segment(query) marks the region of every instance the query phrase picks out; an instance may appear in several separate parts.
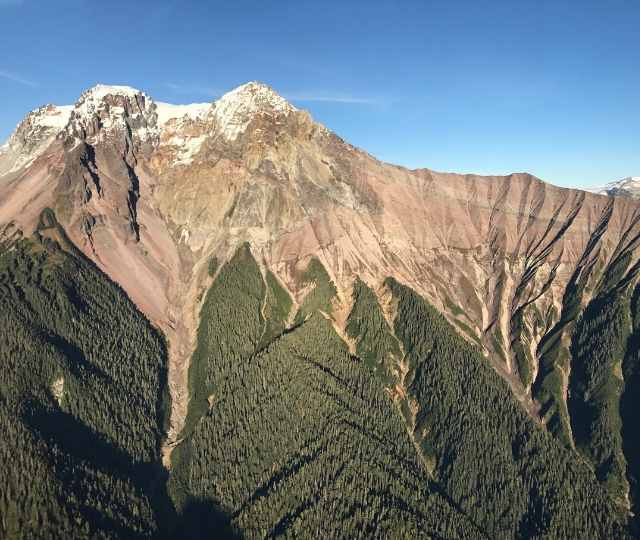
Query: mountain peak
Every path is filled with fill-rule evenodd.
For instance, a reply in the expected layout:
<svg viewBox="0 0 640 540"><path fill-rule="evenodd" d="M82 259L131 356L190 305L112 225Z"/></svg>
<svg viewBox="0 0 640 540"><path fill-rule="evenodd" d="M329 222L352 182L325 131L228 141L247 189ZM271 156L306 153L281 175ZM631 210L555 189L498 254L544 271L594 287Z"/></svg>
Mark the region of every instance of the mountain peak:
<svg viewBox="0 0 640 540"><path fill-rule="evenodd" d="M145 95L144 92L129 86L119 85L107 85L99 83L83 92L81 96L80 101L84 98L90 97L94 99L102 99L108 95L121 96L132 98L134 98L139 95Z"/></svg>
<svg viewBox="0 0 640 540"><path fill-rule="evenodd" d="M0 148L0 153L3 157L0 164L0 173L15 171L33 162L65 127L68 123L73 110L73 106L58 106L47 104L32 111L20 122L8 140Z"/></svg>
<svg viewBox="0 0 640 540"><path fill-rule="evenodd" d="M640 197L640 176L630 176L620 180L609 182L604 186L593 190L594 192L611 196L623 196L635 198Z"/></svg>
<svg viewBox="0 0 640 540"><path fill-rule="evenodd" d="M297 110L269 86L261 82L253 81L242 85L227 93L214 103L214 113L221 131L228 140L234 140L244 131L255 114L259 113L287 115Z"/></svg>
<svg viewBox="0 0 640 540"><path fill-rule="evenodd" d="M98 84L83 92L73 108L73 112L67 130L69 134L80 140L91 140L104 138L110 133L124 129L127 125L129 130L136 133L140 139L146 140L151 138L155 135L154 124L155 105L152 99L145 93L132 87Z"/></svg>
<svg viewBox="0 0 640 540"><path fill-rule="evenodd" d="M114 106L121 106L128 102L134 103L139 102L143 107L150 104L153 100L144 92L128 86L121 86L98 84L82 92L74 107L78 114L82 114L93 113L100 109L105 108L104 102L109 100L109 105ZM107 100L108 96L113 99Z"/></svg>
<svg viewBox="0 0 640 540"><path fill-rule="evenodd" d="M265 103L275 104L279 104L286 101L283 97L278 94L272 87L265 83L258 81L249 81L224 94L221 99L227 97L236 96L234 97L247 96L251 96L259 100L264 100Z"/></svg>

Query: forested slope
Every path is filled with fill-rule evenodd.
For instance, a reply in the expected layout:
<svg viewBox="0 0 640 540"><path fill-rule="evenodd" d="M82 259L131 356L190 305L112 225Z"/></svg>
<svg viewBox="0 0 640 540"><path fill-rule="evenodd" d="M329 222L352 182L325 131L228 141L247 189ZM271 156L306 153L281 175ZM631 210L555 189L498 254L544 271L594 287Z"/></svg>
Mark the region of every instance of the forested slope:
<svg viewBox="0 0 640 540"><path fill-rule="evenodd" d="M603 283L574 325L568 407L575 449L529 415L477 348L461 337L441 315L415 292L390 278L376 292L357 278L343 335L332 315L339 293L319 260L314 259L295 277L305 296L294 314L292 298L273 273L260 268L246 243L217 272L201 308L197 345L189 371L190 406L181 441L173 453L170 475L160 466L159 447L167 426L166 353L164 340L122 292L72 246L51 212L44 212L36 235L3 244L0 262L0 425L4 437L1 452L0 536L11 538L209 538L214 537L443 538L631 538L628 507L637 501L639 467L635 423L639 365L638 295L627 278Z"/></svg>
<svg viewBox="0 0 640 540"><path fill-rule="evenodd" d="M599 484L590 467L528 416L512 395L504 381L497 376L480 353L454 332L442 316L411 290L391 280L387 281L397 303L397 314L394 324L396 334L403 342L411 372L408 390L418 403L416 430L423 434L422 449L435 463L434 476L443 489L494 538L619 538L626 537L624 508Z"/></svg>
<svg viewBox="0 0 640 540"><path fill-rule="evenodd" d="M265 294L260 271L245 247L221 272L203 307L197 359L205 365L195 366L210 381L208 406L200 418L191 421L186 439L175 452L175 468L171 483L173 493L188 515L194 506L200 509L188 534L208 537L211 527L226 527L227 533L257 537L288 535L330 538L368 536L399 538L422 536L472 538L482 534L474 524L431 485L406 434L400 415L391 405L378 380L358 358L352 357L328 320L317 311L300 317L297 328L275 339L262 350L248 351L247 344L258 344L266 326L259 315L260 296ZM333 290L324 271L317 271L313 305L328 307L327 291ZM232 305L225 301L230 290L236 294ZM207 506L218 509L208 515ZM200 403L192 403L194 409L201 409ZM237 318L229 320L231 309ZM309 274L302 277L309 284Z"/></svg>
<svg viewBox="0 0 640 540"><path fill-rule="evenodd" d="M353 308L347 322L347 333L356 343L353 357L328 318L335 289L319 261L313 259L307 272L300 275L300 284L311 288L291 329L265 340L271 326L263 319L264 302L274 297L246 245L224 266L205 299L192 377L207 383L195 395L183 443L176 449L170 490L196 537L213 530L254 538L284 536L447 538L629 538L625 508L602 486L587 463L531 419L477 349L459 336L440 314L414 292L390 279L384 284L388 301L386 318L374 292L358 280L354 287Z"/></svg>
<svg viewBox="0 0 640 540"><path fill-rule="evenodd" d="M166 407L166 354L164 341L118 287L73 249L51 213L44 213L39 231L34 237L3 246L0 263L0 432L3 438L0 447L0 538L130 538L151 536L171 513L163 492L164 474L159 464L159 449Z"/></svg>

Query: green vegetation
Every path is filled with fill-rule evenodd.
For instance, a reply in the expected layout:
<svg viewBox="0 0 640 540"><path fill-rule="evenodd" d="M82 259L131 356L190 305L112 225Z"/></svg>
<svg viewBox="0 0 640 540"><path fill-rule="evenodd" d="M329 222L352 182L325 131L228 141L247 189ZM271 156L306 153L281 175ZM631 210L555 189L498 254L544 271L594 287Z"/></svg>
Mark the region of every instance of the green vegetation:
<svg viewBox="0 0 640 540"><path fill-rule="evenodd" d="M190 437L191 455L188 466L176 470L175 479L193 500L209 500L228 515L226 529L251 537L288 536L343 538L363 536L394 538L436 537L475 538L478 532L474 525L431 486L401 423L401 419L366 366L350 358L347 349L324 318L317 314L261 353L221 375L220 397Z"/></svg>
<svg viewBox="0 0 640 540"><path fill-rule="evenodd" d="M265 286L258 266L250 251L249 247L246 243L240 248L232 259L223 266L217 278L207 293L200 315L201 322L198 331L197 346L192 358L189 373L190 405L186 422L185 433L190 432L203 414L207 411L211 397L216 391L219 371L226 372L229 365L234 365L249 357L256 349L264 332L264 320L261 313L265 292Z"/></svg>
<svg viewBox="0 0 640 540"><path fill-rule="evenodd" d="M295 322L299 323L319 309L329 315L332 311L332 300L337 294L336 288L323 265L318 259L314 257L310 261L306 270L299 276L298 280L301 286L310 286L312 288L305 297L296 316Z"/></svg>
<svg viewBox="0 0 640 540"><path fill-rule="evenodd" d="M507 364L507 357L503 347L503 336L501 330L496 326L491 335L491 341L493 348L495 352L503 363Z"/></svg>
<svg viewBox="0 0 640 540"><path fill-rule="evenodd" d="M638 481L640 470L640 439L637 428L637 412L640 408L638 393L640 386L639 366L640 330L638 323L638 297L640 289L631 287L638 270L637 264L630 268L630 256L622 254L612 261L595 289L596 294L581 315L573 333L571 347L572 360L568 392L568 405L576 448L593 468L596 477L621 505L630 505L636 514L639 501Z"/></svg>
<svg viewBox="0 0 640 540"><path fill-rule="evenodd" d="M211 278L212 277L214 276L219 266L219 263L217 257L213 256L212 256L209 261L208 266L208 274Z"/></svg>
<svg viewBox="0 0 640 540"><path fill-rule="evenodd" d="M453 321L459 328L473 340L480 347L481 343L476 333L473 329L463 322L457 319Z"/></svg>
<svg viewBox="0 0 640 540"><path fill-rule="evenodd" d="M334 537L376 536L394 538L436 537L476 538L479 530L430 484L397 412L368 367L348 354L347 348L326 319L316 312L262 350L247 354L246 342L256 343L260 334L259 325L242 325L247 342L235 341L238 328L219 315L223 285L213 285L203 308L199 346L205 365L202 369L211 376L213 396L208 409L190 429L184 442L174 451L174 471L169 486L185 517L194 505L197 509L188 527L190 537L237 532L252 538L291 535ZM258 321L261 302L253 295L259 291L257 266L246 252L225 265L219 278L227 279L236 292L234 307L245 320ZM219 342L230 344L224 353L229 360L219 355ZM253 293L237 295L238 289ZM397 351L397 343L390 348Z"/></svg>
<svg viewBox="0 0 640 540"><path fill-rule="evenodd" d="M559 320L540 342L537 349L537 356L539 360L539 368L537 376L532 386L532 395L541 405L541 417L545 420L547 428L568 448L573 447L569 417L563 390L564 386L565 374L569 371L570 361L568 346L576 320L580 313L582 298L588 274L584 276L576 272L570 281L564 294L562 304L562 309ZM547 327L556 314L554 306L547 316Z"/></svg>
<svg viewBox="0 0 640 540"><path fill-rule="evenodd" d="M167 410L165 342L122 292L72 246L50 212L46 212L34 238L13 243L0 256L0 425L5 441L0 447L0 538L291 537L366 538L631 538L623 496L628 486L637 510L640 474L640 437L636 428L640 399L640 288L629 298L629 277L612 264L615 284L605 279L573 332L569 411L579 455L529 416L504 381L490 366L477 347L467 342L425 299L390 278L384 284L393 296L394 320L388 322L373 290L357 279L345 334L357 344L354 357L328 319L337 290L317 258L298 277L298 285L311 287L291 327L292 299L273 273L262 274L247 244L240 247L232 259L214 272L215 280L205 296L189 378L191 397L183 439L173 452L170 478L158 463ZM570 358L559 342L569 325L558 326L540 349L548 364L537 393L548 396L547 415L552 427L563 381L555 376ZM522 313L514 319L510 335L527 336ZM568 302L565 324L579 315ZM518 361L521 376L526 380L525 365Z"/></svg>
<svg viewBox="0 0 640 540"><path fill-rule="evenodd" d="M354 285L353 296L354 305L347 321L346 332L352 338L357 339L356 353L364 362L380 376L387 377L390 370L389 362L400 358L400 350L398 341L392 334L385 319L374 292L358 278Z"/></svg>
<svg viewBox="0 0 640 540"><path fill-rule="evenodd" d="M464 311L457 305L453 303L449 297L444 292L445 296L445 305L448 310L456 317L465 315Z"/></svg>
<svg viewBox="0 0 640 540"><path fill-rule="evenodd" d="M533 362L530 351L528 347L530 336L524 321L525 312L526 308L519 308L511 322L511 345L515 358L519 376L523 385L528 388L532 381L532 366Z"/></svg>
<svg viewBox="0 0 640 540"><path fill-rule="evenodd" d="M528 417L507 386L475 348L459 336L440 314L412 291L390 279L386 282L399 306L392 333L372 290L358 280L354 287L354 306L347 322L347 334L357 342L355 359L317 307L294 326L259 348L266 326L259 315L273 293L261 283L258 266L247 251L236 256L219 274L229 285L213 285L203 308L199 346L201 367L211 385L211 397L176 450L170 488L193 538L213 533L257 537L296 536L356 537L525 538L626 537L625 513L593 477L590 468ZM234 290L234 307L243 321L244 340L236 340L237 326L221 315L225 289ZM392 393L399 383L397 367L407 362L406 399ZM393 333L403 342L404 354ZM219 343L228 344L222 354Z"/></svg>
<svg viewBox="0 0 640 540"><path fill-rule="evenodd" d="M627 379L624 375L625 366L633 365L635 331L632 332L629 286L637 272L636 266L629 268L631 257L629 251L624 251L606 266L594 290L594 296L584 310L582 300L590 270L575 273L565 292L560 320L543 339L538 348L540 369L533 387L533 395L542 405L541 415L547 422L548 429L570 448L574 446L582 454L600 482L621 505L626 505L631 480L632 505L637 499L637 492L633 487L635 480L634 466L627 467L627 459L633 461L640 448L640 442L630 434L636 430L630 428L629 403L636 404L630 384L637 386L637 381L631 376ZM622 421L625 410L627 422Z"/></svg>
<svg viewBox="0 0 640 540"><path fill-rule="evenodd" d="M417 401L419 407L416 430L426 433L422 445L437 458L433 477L452 502L470 517L490 538L617 538L626 537L624 513L594 479L590 469L529 418L514 397L507 385L489 366L478 350L456 334L443 317L414 292L391 279L387 282L398 302L398 313L395 323L395 333L402 341L411 367L415 372L409 391Z"/></svg>
<svg viewBox="0 0 640 540"><path fill-rule="evenodd" d="M265 280L267 285L264 313L266 321L266 327L262 339L262 344L265 345L278 336L285 330L289 315L292 309L293 302L289 294L282 286L278 280L271 271L267 271Z"/></svg>
<svg viewBox="0 0 640 540"><path fill-rule="evenodd" d="M637 525L640 508L640 431L637 426L637 415L640 408L640 353L640 286L636 286L631 300L632 332L627 343L627 350L623 360L622 368L624 383L624 390L621 397L620 410L622 421L623 451L627 460L627 478L629 483L632 509L636 517Z"/></svg>
<svg viewBox="0 0 640 540"><path fill-rule="evenodd" d="M72 247L50 211L45 213L35 237L17 242L11 250L0 254L0 429L4 440L0 446L0 538L124 538L149 537L171 517L171 507L163 494L163 475L159 460L159 450L167 408L165 342L159 333L146 321L120 289L74 249L64 250Z"/></svg>

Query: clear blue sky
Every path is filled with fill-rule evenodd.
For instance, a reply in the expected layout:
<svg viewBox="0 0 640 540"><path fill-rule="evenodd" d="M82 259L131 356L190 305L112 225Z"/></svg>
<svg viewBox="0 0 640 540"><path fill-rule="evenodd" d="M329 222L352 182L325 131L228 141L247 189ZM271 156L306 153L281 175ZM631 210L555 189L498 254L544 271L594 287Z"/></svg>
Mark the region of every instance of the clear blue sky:
<svg viewBox="0 0 640 540"><path fill-rule="evenodd" d="M157 100L181 103L209 100L248 80L262 80L352 143L382 159L411 167L428 167L438 170L487 173L528 171L561 186L592 186L630 175L640 175L640 0L521 1L517 0L421 1L204 1L0 0L0 140L4 140L27 111L45 103L72 104L83 90L97 83L126 84L145 90Z"/></svg>

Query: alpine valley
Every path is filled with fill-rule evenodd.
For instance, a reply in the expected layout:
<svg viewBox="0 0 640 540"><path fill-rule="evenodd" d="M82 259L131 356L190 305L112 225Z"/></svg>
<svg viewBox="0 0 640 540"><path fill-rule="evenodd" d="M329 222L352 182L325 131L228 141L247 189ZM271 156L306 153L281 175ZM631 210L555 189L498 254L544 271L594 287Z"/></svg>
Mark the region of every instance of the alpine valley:
<svg viewBox="0 0 640 540"><path fill-rule="evenodd" d="M337 136L263 84L251 82L209 104L169 105L129 87L99 85L84 92L73 106L48 105L27 114L0 152L0 538L486 538L613 539L638 537L640 495L640 289L640 202L618 188L599 194L555 187L523 172L503 177L411 170L381 162Z"/></svg>

